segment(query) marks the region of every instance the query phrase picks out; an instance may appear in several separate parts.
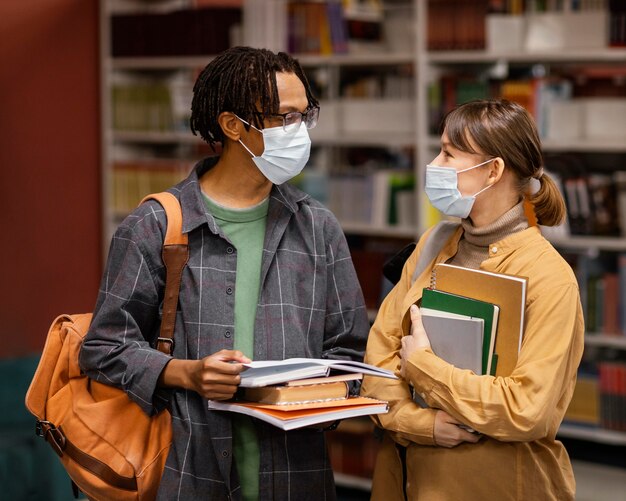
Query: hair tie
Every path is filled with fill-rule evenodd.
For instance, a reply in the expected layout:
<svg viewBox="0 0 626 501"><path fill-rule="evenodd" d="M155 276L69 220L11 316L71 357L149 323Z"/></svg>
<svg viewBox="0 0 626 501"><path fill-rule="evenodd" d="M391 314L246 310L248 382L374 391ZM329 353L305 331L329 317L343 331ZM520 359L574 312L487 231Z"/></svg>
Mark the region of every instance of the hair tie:
<svg viewBox="0 0 626 501"><path fill-rule="evenodd" d="M537 171L534 176L532 176L533 178L538 180L544 175L544 171L543 167L540 167Z"/></svg>

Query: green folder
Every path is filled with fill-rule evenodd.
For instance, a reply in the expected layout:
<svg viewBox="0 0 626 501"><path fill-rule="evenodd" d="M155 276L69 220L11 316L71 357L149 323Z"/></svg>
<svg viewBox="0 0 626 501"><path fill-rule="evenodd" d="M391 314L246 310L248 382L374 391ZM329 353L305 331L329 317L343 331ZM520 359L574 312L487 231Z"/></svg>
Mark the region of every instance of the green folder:
<svg viewBox="0 0 626 501"><path fill-rule="evenodd" d="M483 374L495 375L497 356L494 352L496 334L499 311L499 307L494 304L433 289L424 288L420 306L426 308L469 316L483 319L484 323L483 348L482 364Z"/></svg>

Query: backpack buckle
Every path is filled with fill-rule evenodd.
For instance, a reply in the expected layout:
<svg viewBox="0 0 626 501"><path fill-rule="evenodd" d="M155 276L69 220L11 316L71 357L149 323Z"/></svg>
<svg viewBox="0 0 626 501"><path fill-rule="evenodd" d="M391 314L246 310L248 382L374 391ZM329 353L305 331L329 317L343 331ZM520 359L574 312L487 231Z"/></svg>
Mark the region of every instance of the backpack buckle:
<svg viewBox="0 0 626 501"><path fill-rule="evenodd" d="M56 427L54 424L48 421L41 421L37 420L35 430L37 436L44 438L52 447L56 454L62 457L66 442L65 437L61 429Z"/></svg>
<svg viewBox="0 0 626 501"><path fill-rule="evenodd" d="M174 339L170 338L162 337L157 337L157 349L165 354L172 355L174 351ZM168 345L164 347L162 344Z"/></svg>

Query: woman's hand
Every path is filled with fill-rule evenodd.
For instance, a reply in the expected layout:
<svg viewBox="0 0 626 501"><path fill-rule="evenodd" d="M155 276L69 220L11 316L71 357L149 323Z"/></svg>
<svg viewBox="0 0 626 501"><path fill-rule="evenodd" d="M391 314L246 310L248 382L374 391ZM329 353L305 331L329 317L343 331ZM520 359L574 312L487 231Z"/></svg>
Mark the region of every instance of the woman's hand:
<svg viewBox="0 0 626 501"><path fill-rule="evenodd" d="M195 391L203 397L212 400L227 400L233 397L240 382L240 374L244 368L242 364L251 362L241 351L222 350L200 360L186 360L172 359L166 366L161 375L159 382L164 386L185 388Z"/></svg>
<svg viewBox="0 0 626 501"><path fill-rule="evenodd" d="M463 424L442 410L438 410L435 415L434 434L435 445L443 447L451 448L465 442L475 443L480 440L481 435L477 433L471 433L462 428Z"/></svg>
<svg viewBox="0 0 626 501"><path fill-rule="evenodd" d="M409 335L402 338L402 347L400 352L401 362L401 375L406 378L405 367L406 363L413 352L419 349L423 349L430 348L430 342L424 329L419 308L415 305L410 306L411 326L411 330Z"/></svg>

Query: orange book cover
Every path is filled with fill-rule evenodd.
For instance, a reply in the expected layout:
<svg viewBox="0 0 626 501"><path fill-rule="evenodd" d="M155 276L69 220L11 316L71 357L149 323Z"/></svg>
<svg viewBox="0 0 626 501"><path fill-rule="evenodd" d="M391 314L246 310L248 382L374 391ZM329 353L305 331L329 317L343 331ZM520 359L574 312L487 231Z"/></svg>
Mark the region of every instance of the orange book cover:
<svg viewBox="0 0 626 501"><path fill-rule="evenodd" d="M388 412L388 406L387 402L366 397L351 397L345 399L319 402L295 404L283 404L277 405L230 401L208 401L208 410L227 411L243 414L259 419L284 430L290 430L327 422L361 416Z"/></svg>

